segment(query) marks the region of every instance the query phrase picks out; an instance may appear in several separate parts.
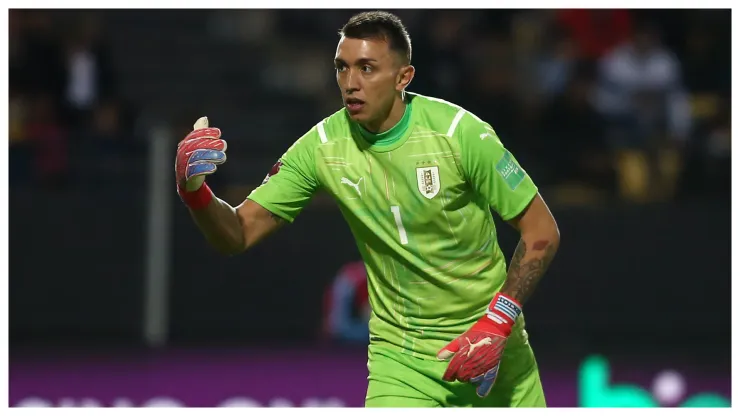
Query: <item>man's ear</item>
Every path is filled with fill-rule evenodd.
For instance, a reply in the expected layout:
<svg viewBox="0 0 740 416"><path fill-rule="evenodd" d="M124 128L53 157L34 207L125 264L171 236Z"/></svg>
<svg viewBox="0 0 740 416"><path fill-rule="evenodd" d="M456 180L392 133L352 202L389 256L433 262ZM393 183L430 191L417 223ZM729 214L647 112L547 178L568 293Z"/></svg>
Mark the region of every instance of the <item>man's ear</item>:
<svg viewBox="0 0 740 416"><path fill-rule="evenodd" d="M411 65L404 65L400 70L397 79L397 83L396 87L397 91L404 91L412 81L415 74L415 68Z"/></svg>

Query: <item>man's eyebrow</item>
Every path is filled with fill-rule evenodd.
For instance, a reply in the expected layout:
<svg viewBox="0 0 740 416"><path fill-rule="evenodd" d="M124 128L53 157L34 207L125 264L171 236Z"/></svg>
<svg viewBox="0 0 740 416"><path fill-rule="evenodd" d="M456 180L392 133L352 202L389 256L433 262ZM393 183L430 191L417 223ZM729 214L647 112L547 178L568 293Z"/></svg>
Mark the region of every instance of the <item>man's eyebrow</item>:
<svg viewBox="0 0 740 416"><path fill-rule="evenodd" d="M375 63L379 62L375 59L371 58L360 58L354 63L356 64ZM338 63L346 64L346 61L340 58L335 58L333 62Z"/></svg>

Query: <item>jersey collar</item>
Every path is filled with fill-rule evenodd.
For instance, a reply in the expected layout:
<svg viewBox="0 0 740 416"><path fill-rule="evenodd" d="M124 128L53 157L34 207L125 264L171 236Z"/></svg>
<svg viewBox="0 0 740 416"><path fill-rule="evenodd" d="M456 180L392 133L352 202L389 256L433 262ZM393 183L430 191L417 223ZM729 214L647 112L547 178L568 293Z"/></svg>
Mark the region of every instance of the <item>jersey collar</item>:
<svg viewBox="0 0 740 416"><path fill-rule="evenodd" d="M385 152L393 150L401 146L408 137L411 131L415 120L414 113L412 109L413 94L406 93L406 107L402 119L394 126L385 132L377 134L368 131L363 127L356 123L351 123L358 134L357 135L370 150L378 152Z"/></svg>

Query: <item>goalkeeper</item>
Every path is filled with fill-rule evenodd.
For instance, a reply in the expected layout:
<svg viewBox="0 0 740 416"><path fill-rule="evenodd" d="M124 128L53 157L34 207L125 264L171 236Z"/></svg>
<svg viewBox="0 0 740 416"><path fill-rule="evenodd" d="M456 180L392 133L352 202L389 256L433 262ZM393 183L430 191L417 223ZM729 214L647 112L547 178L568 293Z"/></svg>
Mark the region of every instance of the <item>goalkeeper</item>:
<svg viewBox="0 0 740 416"><path fill-rule="evenodd" d="M209 127L204 117L178 146L176 161L177 190L207 240L224 254L240 254L285 224L292 222L320 188L332 195L353 234L367 270L371 314L369 328L367 407L536 407L546 406L537 366L527 335L522 310L560 245L557 225L531 178L506 149L491 126L454 103L405 91L416 73L411 63L411 43L406 29L396 16L381 11L356 14L343 27L334 59L336 78L344 104L342 109L320 121L286 151L259 186L236 208L215 197L203 179L226 161L226 144L217 128ZM508 268L498 242L491 209L520 232L521 237Z"/></svg>

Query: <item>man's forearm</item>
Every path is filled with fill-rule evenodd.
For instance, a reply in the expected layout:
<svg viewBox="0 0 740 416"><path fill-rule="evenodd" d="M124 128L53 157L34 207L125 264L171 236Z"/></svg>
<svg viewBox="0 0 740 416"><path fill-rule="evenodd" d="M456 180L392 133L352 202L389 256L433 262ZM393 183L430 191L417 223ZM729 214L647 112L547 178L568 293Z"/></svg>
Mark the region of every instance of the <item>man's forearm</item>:
<svg viewBox="0 0 740 416"><path fill-rule="evenodd" d="M235 209L225 202L219 199L214 196L206 208L195 210L190 210L191 215L197 225L206 238L206 240L220 252L228 255L237 254L243 251L246 247L245 238L241 221Z"/></svg>
<svg viewBox="0 0 740 416"><path fill-rule="evenodd" d="M514 252L508 271L507 278L501 291L502 294L512 298L522 304L529 298L554 257L559 245L559 238L556 234L547 238L522 236Z"/></svg>

